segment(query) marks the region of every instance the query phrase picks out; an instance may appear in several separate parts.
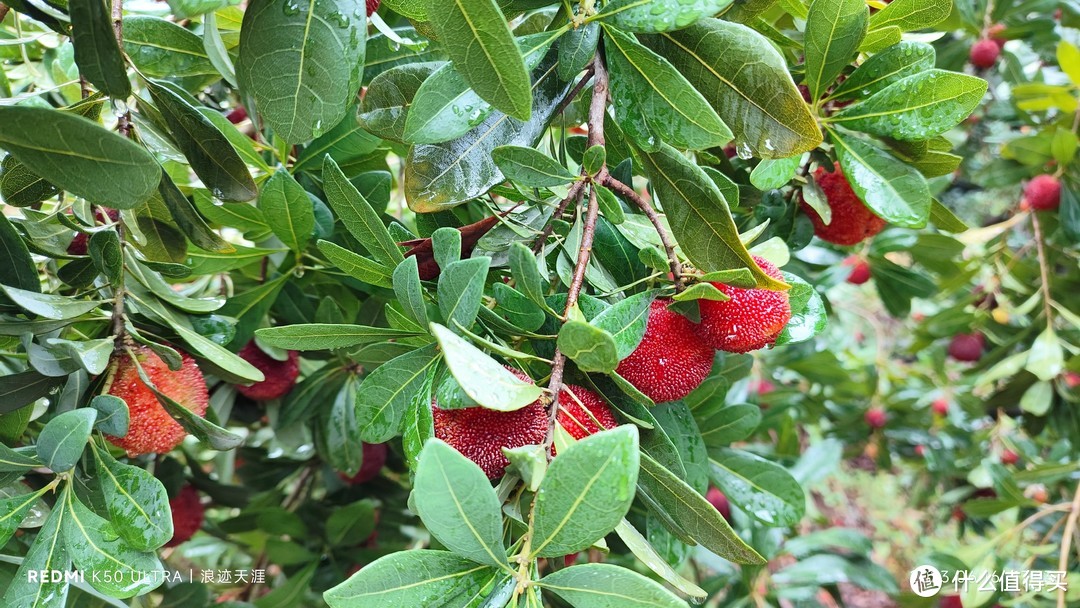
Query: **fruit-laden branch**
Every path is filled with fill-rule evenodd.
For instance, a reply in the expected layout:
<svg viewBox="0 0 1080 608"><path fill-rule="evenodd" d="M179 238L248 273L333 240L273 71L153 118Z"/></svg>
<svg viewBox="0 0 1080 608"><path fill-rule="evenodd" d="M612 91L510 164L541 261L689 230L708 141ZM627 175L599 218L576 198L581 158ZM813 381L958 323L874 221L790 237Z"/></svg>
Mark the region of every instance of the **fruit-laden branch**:
<svg viewBox="0 0 1080 608"><path fill-rule="evenodd" d="M682 291L684 287L682 272L682 266L675 251L674 246L655 209L631 187L610 175L605 168L599 176L602 184L633 202L648 218L657 232L666 252L676 291Z"/></svg>
<svg viewBox="0 0 1080 608"><path fill-rule="evenodd" d="M582 232L578 255L573 277L568 290L566 304L562 317L564 323L570 317L571 310L576 306L584 281L585 273L590 259L598 212L598 201L594 183L590 185L589 200ZM588 146L604 145L604 119L608 98L609 80L607 71L602 59L602 55L598 53L593 60L594 85L588 118ZM543 445L549 456L555 422L559 407L559 398L563 385L563 377L567 357L556 347L548 387L551 400L548 429ZM588 176L583 176L582 185L586 180L593 181ZM606 172L606 166L601 168L601 173Z"/></svg>

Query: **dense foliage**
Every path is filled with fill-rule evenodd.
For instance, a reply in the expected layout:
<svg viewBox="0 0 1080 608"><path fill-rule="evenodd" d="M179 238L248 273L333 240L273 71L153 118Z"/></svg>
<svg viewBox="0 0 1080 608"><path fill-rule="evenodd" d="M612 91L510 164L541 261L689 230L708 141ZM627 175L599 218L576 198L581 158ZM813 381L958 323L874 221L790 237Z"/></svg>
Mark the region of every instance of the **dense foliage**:
<svg viewBox="0 0 1080 608"><path fill-rule="evenodd" d="M1080 165L1080 7L1073 2L953 0L500 0L249 0L167 0L4 0L0 7L0 246L0 606L608 607L905 605L1058 606L1079 602L1080 436ZM1014 593L971 586L956 599L919 599L908 590L907 571L919 564L955 570L1069 572L1069 588ZM918 513L899 540L872 524L843 524L880 486L898 519Z"/></svg>

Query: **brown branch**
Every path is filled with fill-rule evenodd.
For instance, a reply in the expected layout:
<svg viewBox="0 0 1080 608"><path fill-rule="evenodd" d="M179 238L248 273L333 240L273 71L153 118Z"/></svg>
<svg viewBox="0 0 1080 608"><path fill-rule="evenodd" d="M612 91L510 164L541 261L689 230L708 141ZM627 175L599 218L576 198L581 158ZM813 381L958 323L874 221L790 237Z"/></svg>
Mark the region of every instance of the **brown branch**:
<svg viewBox="0 0 1080 608"><path fill-rule="evenodd" d="M563 214L571 203L576 204L580 199L583 192L585 181L577 181L569 188L567 196L559 203L551 217L534 243L533 248L533 253L540 253L554 229L554 224L552 220L556 219Z"/></svg>
<svg viewBox="0 0 1080 608"><path fill-rule="evenodd" d="M592 63L594 75L594 85L588 119L588 147L605 145L604 128L604 121L608 99L609 83L608 73L601 57L598 53Z"/></svg>
<svg viewBox="0 0 1080 608"><path fill-rule="evenodd" d="M676 291L682 291L684 284L682 274L682 266L674 249L674 245L662 224L659 216L653 207L631 187L612 176L605 170L599 176L601 183L634 203L648 218L653 225L658 234L667 254L670 269L673 276Z"/></svg>
<svg viewBox="0 0 1080 608"><path fill-rule="evenodd" d="M560 103L553 114L561 114L576 98L592 78L594 69L591 62L586 68L582 77L571 91Z"/></svg>
<svg viewBox="0 0 1080 608"><path fill-rule="evenodd" d="M123 47L123 0L113 0L111 11L114 33L117 41L122 50Z"/></svg>
<svg viewBox="0 0 1080 608"><path fill-rule="evenodd" d="M6 5L0 2L0 22L2 22L6 17L11 8Z"/></svg>
<svg viewBox="0 0 1080 608"><path fill-rule="evenodd" d="M1070 546L1074 532L1077 530L1077 524L1080 519L1080 483L1078 485L1070 507L1070 511L1062 538L1062 547L1059 556L1059 561L1058 566L1060 571L1067 571L1067 567L1069 559ZM1065 590L1059 590L1058 595L1057 604L1058 608L1065 608L1066 595Z"/></svg>
<svg viewBox="0 0 1080 608"><path fill-rule="evenodd" d="M1038 212L1033 210L1030 214L1032 220L1036 247L1040 270L1041 282L1041 288L1043 295L1044 310L1046 315L1046 320L1048 327L1052 329L1053 324L1052 311L1052 302L1049 278L1049 266L1045 250L1045 246L1038 216Z"/></svg>

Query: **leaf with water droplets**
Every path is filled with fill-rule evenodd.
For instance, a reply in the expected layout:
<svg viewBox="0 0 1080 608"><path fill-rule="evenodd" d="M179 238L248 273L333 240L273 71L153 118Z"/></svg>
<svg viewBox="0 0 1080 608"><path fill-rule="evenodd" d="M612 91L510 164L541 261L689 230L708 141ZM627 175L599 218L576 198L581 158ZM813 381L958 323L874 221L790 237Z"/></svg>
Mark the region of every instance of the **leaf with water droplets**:
<svg viewBox="0 0 1080 608"><path fill-rule="evenodd" d="M93 451L98 465L99 479L110 519L119 534L135 549L149 551L159 548L173 537L173 525L169 501L164 484L143 468L118 462L107 451L95 445Z"/></svg>
<svg viewBox="0 0 1080 608"><path fill-rule="evenodd" d="M925 178L914 168L900 161L886 152L856 137L848 135L829 129L830 138L833 142L845 177L856 194L874 213L893 224L911 228L920 228L926 225L930 213L931 198Z"/></svg>
<svg viewBox="0 0 1080 608"><path fill-rule="evenodd" d="M806 73L805 82L810 91L810 98L815 101L826 91L855 56L866 33L869 13L865 0L814 0L810 6L805 29L805 58Z"/></svg>
<svg viewBox="0 0 1080 608"><path fill-rule="evenodd" d="M845 99L856 97L865 98L903 78L933 68L936 60L936 52L933 46L922 42L910 41L902 41L874 55L855 70L833 91L832 98Z"/></svg>
<svg viewBox="0 0 1080 608"><path fill-rule="evenodd" d="M611 14L603 19L603 22L610 23L628 32L657 33L685 28L703 17L710 17L717 14L732 4L732 0L652 0L645 2L632 0L621 2L609 2L613 7L605 6L605 11L610 10Z"/></svg>
<svg viewBox="0 0 1080 608"><path fill-rule="evenodd" d="M805 497L802 489L789 472L777 464L748 452L724 448L714 448L709 451L711 468L710 477L731 502L752 517L766 525L779 527L796 525L805 512Z"/></svg>

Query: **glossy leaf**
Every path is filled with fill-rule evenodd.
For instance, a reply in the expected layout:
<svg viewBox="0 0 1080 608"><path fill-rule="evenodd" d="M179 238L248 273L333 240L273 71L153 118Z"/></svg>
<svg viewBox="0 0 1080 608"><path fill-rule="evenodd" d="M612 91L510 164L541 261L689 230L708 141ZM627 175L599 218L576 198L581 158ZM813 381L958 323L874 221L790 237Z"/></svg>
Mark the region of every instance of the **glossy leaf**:
<svg viewBox="0 0 1080 608"><path fill-rule="evenodd" d="M0 218L0 255L4 256L5 263L0 266L0 283L18 289L29 292L41 292L40 281L36 267L27 246L6 215Z"/></svg>
<svg viewBox="0 0 1080 608"><path fill-rule="evenodd" d="M817 100L831 86L842 71L854 58L867 31L869 11L864 0L814 0L810 5L804 36L806 74L805 79L812 100Z"/></svg>
<svg viewBox="0 0 1080 608"><path fill-rule="evenodd" d="M39 501L42 492L24 494L0 499L0 546L5 546L14 534L32 507Z"/></svg>
<svg viewBox="0 0 1080 608"><path fill-rule="evenodd" d="M299 252L303 250L310 239L315 225L315 219L311 202L302 186L284 169L278 169L264 184L259 194L258 205L272 231L284 244L294 251Z"/></svg>
<svg viewBox="0 0 1080 608"><path fill-rule="evenodd" d="M439 353L433 344L397 357L381 365L364 378L357 392L356 407L356 420L362 440L369 443L380 443L388 441L398 434L404 416L417 397L439 359Z"/></svg>
<svg viewBox="0 0 1080 608"><path fill-rule="evenodd" d="M830 130L830 138L836 146L837 155L844 173L856 195L876 214L889 222L903 227L918 228L925 226L930 214L931 199L927 183L917 170L898 160L886 152L858 138Z"/></svg>
<svg viewBox="0 0 1080 608"><path fill-rule="evenodd" d="M609 307L592 319L591 323L597 327L609 333L614 341L618 360L622 360L635 350L640 343L645 333L651 306L655 294L650 292L644 292L629 297Z"/></svg>
<svg viewBox="0 0 1080 608"><path fill-rule="evenodd" d="M153 156L141 146L81 116L56 110L27 106L0 106L0 146L52 184L97 204L113 208L128 209L133 208L149 198L160 181L160 169Z"/></svg>
<svg viewBox="0 0 1080 608"><path fill-rule="evenodd" d="M406 141L405 129L409 112L413 111L412 104L419 89L430 76L444 64L436 62L423 62L397 66L382 73L372 79L363 98L358 120L360 125L369 132L384 138L399 141Z"/></svg>
<svg viewBox="0 0 1080 608"><path fill-rule="evenodd" d="M476 403L487 408L502 411L512 411L524 407L539 398L542 393L541 389L533 384L519 379L470 343L442 325L434 323L429 325L442 351L448 368L464 392Z"/></svg>
<svg viewBox="0 0 1080 608"><path fill-rule="evenodd" d="M357 417L359 408L357 401L359 380L355 374L349 374L335 395L324 420L325 441L327 448L326 458L332 467L348 476L356 475L363 464L363 442Z"/></svg>
<svg viewBox="0 0 1080 608"><path fill-rule="evenodd" d="M747 452L725 448L710 449L711 479L730 500L755 519L769 526L793 526L801 519L805 511L805 496L797 481L782 467L768 460Z"/></svg>
<svg viewBox="0 0 1080 608"><path fill-rule="evenodd" d="M539 586L563 599L575 608L686 608L685 602L656 582L632 570L611 564L591 563L568 567L547 575L539 582Z"/></svg>
<svg viewBox="0 0 1080 608"><path fill-rule="evenodd" d="M141 15L126 15L123 22L124 50L141 73L154 78L171 78L207 75L212 75L217 73L206 52L199 36L179 25L161 18Z"/></svg>
<svg viewBox="0 0 1080 608"><path fill-rule="evenodd" d="M303 351L312 350L333 350L392 339L415 337L417 333L386 328L341 324L301 324L259 329L256 334L260 341L268 345L283 349Z"/></svg>
<svg viewBox="0 0 1080 608"><path fill-rule="evenodd" d="M523 186L536 187L547 187L564 185L576 179L575 175L571 173L561 164L536 149L519 146L499 146L492 151L492 158L505 177Z"/></svg>
<svg viewBox="0 0 1080 608"><path fill-rule="evenodd" d="M792 286L788 293L792 317L776 339L776 345L792 344L809 340L823 331L827 323L827 316L825 307L822 297L813 286L794 274L783 272L784 280Z"/></svg>
<svg viewBox="0 0 1080 608"><path fill-rule="evenodd" d="M127 75L126 64L114 31L111 14L111 4L103 0L70 0L67 6L71 20L75 62L78 66L80 74L89 82L106 94L117 99L125 99L131 95L131 86Z"/></svg>
<svg viewBox="0 0 1080 608"><path fill-rule="evenodd" d="M14 156L6 155L0 165L0 195L6 204L18 207L26 207L50 198L58 193L59 189L41 178L20 162Z"/></svg>
<svg viewBox="0 0 1080 608"><path fill-rule="evenodd" d="M339 123L352 105L360 86L363 70L367 25L365 4L358 0L289 0L283 4L275 0L253 0L245 10L241 29L237 76L241 88L254 97L259 114L278 136L291 143L302 143L312 140Z"/></svg>
<svg viewBox="0 0 1080 608"><path fill-rule="evenodd" d="M62 576L60 581L44 581L36 580L28 574L32 571L70 571L72 563L63 536L67 511L59 504L51 513L32 544L0 601L1 604L15 608L64 608L67 604L68 595L71 585Z"/></svg>
<svg viewBox="0 0 1080 608"><path fill-rule="evenodd" d="M99 465L99 478L109 516L116 530L124 540L136 550L151 551L161 547L173 537L173 521L167 493L163 484L145 469L116 461L107 451L94 446L93 452Z"/></svg>
<svg viewBox="0 0 1080 608"><path fill-rule="evenodd" d="M904 31L908 31L928 28L944 20L949 14L952 9L953 3L949 0L895 0L883 9L875 13L870 20L870 29L879 30L891 27L897 27Z"/></svg>
<svg viewBox="0 0 1080 608"><path fill-rule="evenodd" d="M573 27L560 40L558 50L559 55L558 76L565 81L570 81L591 62L595 54L599 40L600 28L598 23L588 23L577 27Z"/></svg>
<svg viewBox="0 0 1080 608"><path fill-rule="evenodd" d="M456 450L437 438L427 443L421 453L416 475L413 497L417 512L427 528L440 543L456 554L478 563L509 570L507 555L502 543L502 521L501 504L486 475L479 467Z"/></svg>
<svg viewBox="0 0 1080 608"><path fill-rule="evenodd" d="M836 87L831 96L841 99L856 97L865 99L884 88L908 76L928 70L934 67L936 56L935 48L927 43L912 41L902 41L874 55L863 63Z"/></svg>
<svg viewBox="0 0 1080 608"><path fill-rule="evenodd" d="M347 580L325 592L323 596L330 608L400 608L404 606L422 606L436 604L449 608L465 608L496 575L496 570L446 551L422 550L410 550L389 554L370 563Z"/></svg>
<svg viewBox="0 0 1080 608"><path fill-rule="evenodd" d="M58 473L70 471L80 459L92 431L97 411L91 408L82 408L57 415L45 425L38 437L37 446L39 458L51 470Z"/></svg>
<svg viewBox="0 0 1080 608"><path fill-rule="evenodd" d="M369 250L376 260L388 266L394 267L404 259L398 246L387 230L378 213L345 176L332 158L328 156L324 160L323 168L324 190L329 204L350 233Z"/></svg>
<svg viewBox="0 0 1080 608"><path fill-rule="evenodd" d="M613 336L603 329L585 322L577 320L570 320L563 325L559 331L557 345L561 352L575 362L578 368L586 372L596 372L607 373L613 371L617 367L619 360L616 342Z"/></svg>
<svg viewBox="0 0 1080 608"><path fill-rule="evenodd" d="M706 417L697 419L702 438L708 447L723 447L735 442L744 440L752 434L760 424L762 417L761 408L756 405L742 403L729 405L716 410Z"/></svg>
<svg viewBox="0 0 1080 608"><path fill-rule="evenodd" d="M613 12L611 16L603 20L630 32L655 33L681 29L697 22L700 18L714 16L732 4L732 0L653 0L649 2L629 2L626 9Z"/></svg>
<svg viewBox="0 0 1080 608"><path fill-rule="evenodd" d="M456 330L460 327L467 329L472 326L482 302L484 286L490 259L484 256L465 260L461 260L448 264L440 273L437 291L440 311L448 326Z"/></svg>

